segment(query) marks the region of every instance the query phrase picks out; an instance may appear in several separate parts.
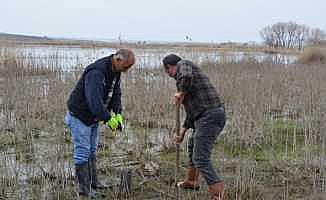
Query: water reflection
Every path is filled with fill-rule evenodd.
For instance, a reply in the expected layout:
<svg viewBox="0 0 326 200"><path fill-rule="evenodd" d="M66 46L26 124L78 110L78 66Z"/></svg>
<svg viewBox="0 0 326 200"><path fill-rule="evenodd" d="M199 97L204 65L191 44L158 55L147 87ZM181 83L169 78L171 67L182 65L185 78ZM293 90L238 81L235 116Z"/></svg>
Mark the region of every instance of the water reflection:
<svg viewBox="0 0 326 200"><path fill-rule="evenodd" d="M73 148L72 144L62 142L59 136L51 136L51 134L43 132L41 137L33 139L32 142L19 144L5 150L0 153L0 164L0 171L3 178L10 179L14 179L19 183L26 184L36 177L52 176L57 177L67 178L72 176L74 167L73 168L72 154ZM108 147L99 151L107 151L108 159L110 163L108 164L113 166L112 162L118 162L123 163L123 160L127 154L133 155L134 159L135 159L141 155L138 155L145 152L151 155L157 154L162 148L163 141L168 135L168 130L156 128L146 129L127 126L123 132L117 132L114 137L104 137L108 134L114 134L106 128L102 126L102 136L99 145ZM112 159L110 159L110 154L114 155ZM119 157L118 161L113 158L115 157Z"/></svg>
<svg viewBox="0 0 326 200"><path fill-rule="evenodd" d="M163 57L170 53L176 53L187 59L189 59L197 63L207 62L230 63L236 63L245 60L251 59L260 62L271 62L275 64L288 64L293 63L296 59L296 55L282 54L279 53L275 54L270 54L262 52L250 52L228 51L226 52L214 50L201 50L181 48L163 49L153 49L149 48L147 49L133 49L137 58L136 67L153 67L153 68L161 66L161 61ZM56 68L65 71L69 71L73 70L77 67L83 67L101 57L109 55L115 52L117 49L109 48L83 48L75 47L53 46L50 47L46 46L30 46L28 47L15 48L15 50L20 57L24 64L31 64L36 62L37 63L50 68Z"/></svg>

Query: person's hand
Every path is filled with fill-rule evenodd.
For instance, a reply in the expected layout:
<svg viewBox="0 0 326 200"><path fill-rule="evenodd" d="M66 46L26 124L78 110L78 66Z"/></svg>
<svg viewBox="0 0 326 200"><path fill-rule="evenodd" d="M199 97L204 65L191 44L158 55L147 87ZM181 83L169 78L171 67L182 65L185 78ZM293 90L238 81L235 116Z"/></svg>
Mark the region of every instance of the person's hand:
<svg viewBox="0 0 326 200"><path fill-rule="evenodd" d="M175 143L178 145L180 145L182 142L184 138L184 136L182 135L178 136L175 136Z"/></svg>
<svg viewBox="0 0 326 200"><path fill-rule="evenodd" d="M122 115L121 114L117 114L115 117L118 123L118 125L117 129L120 131L122 131L122 130L124 127L124 119Z"/></svg>
<svg viewBox="0 0 326 200"><path fill-rule="evenodd" d="M106 122L106 125L113 131L120 130L121 132L123 128L123 124L124 122L123 118L121 114L116 114L118 115L112 115L112 116L108 122Z"/></svg>
<svg viewBox="0 0 326 200"><path fill-rule="evenodd" d="M111 116L110 120L106 122L107 127L109 127L112 131L116 131L119 125L119 124L116 118L114 117L116 116Z"/></svg>
<svg viewBox="0 0 326 200"><path fill-rule="evenodd" d="M183 92L176 92L175 95L174 95L172 100L174 104L182 104L184 99L185 93Z"/></svg>

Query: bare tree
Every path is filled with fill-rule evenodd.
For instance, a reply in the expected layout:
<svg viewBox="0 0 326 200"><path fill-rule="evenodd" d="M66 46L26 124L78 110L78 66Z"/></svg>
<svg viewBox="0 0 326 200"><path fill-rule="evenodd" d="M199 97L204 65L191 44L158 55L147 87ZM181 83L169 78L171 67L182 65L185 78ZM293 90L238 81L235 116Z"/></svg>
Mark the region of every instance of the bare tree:
<svg viewBox="0 0 326 200"><path fill-rule="evenodd" d="M325 32L320 29L311 29L305 25L300 25L294 22L279 22L272 25L267 26L260 31L260 34L265 44L270 47L275 48L295 48L302 49L304 45L309 42L314 44L318 43L326 37Z"/></svg>
<svg viewBox="0 0 326 200"><path fill-rule="evenodd" d="M282 22L278 23L277 23L273 25L272 26L272 32L273 30L275 37L276 35L276 45L277 49L279 47L284 47L286 42L286 32L287 24Z"/></svg>
<svg viewBox="0 0 326 200"><path fill-rule="evenodd" d="M261 38L262 37L265 44L270 47L275 47L276 42L274 41L275 39L274 34L271 27L269 26L268 26L264 28L260 31Z"/></svg>
<svg viewBox="0 0 326 200"><path fill-rule="evenodd" d="M314 28L316 29L311 29L309 33L308 39L307 40L308 44L320 44L322 40L325 40L326 39L326 35L325 31L322 30L318 28Z"/></svg>
<svg viewBox="0 0 326 200"><path fill-rule="evenodd" d="M303 47L303 45L305 41L308 37L309 29L308 27L304 25L299 25L301 26L298 26L295 32L295 39L296 47L301 50Z"/></svg>
<svg viewBox="0 0 326 200"><path fill-rule="evenodd" d="M294 45L295 32L298 27L298 24L297 24L293 22L289 22L287 28L287 30L288 38L286 47L289 48L294 48L294 47L295 43Z"/></svg>

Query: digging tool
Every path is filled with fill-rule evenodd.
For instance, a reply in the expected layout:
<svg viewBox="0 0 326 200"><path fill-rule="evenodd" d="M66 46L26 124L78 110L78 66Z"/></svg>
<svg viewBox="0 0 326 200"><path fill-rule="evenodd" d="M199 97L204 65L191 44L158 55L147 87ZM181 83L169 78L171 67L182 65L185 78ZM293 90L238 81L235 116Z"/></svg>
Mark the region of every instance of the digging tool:
<svg viewBox="0 0 326 200"><path fill-rule="evenodd" d="M180 169L180 144L176 144L176 168L175 179L175 183L177 183L177 181ZM180 136L180 104L177 103L176 106L176 135L179 136ZM180 194L179 190L180 190L178 186L177 188L177 200L179 200L179 195L180 197L179 192Z"/></svg>

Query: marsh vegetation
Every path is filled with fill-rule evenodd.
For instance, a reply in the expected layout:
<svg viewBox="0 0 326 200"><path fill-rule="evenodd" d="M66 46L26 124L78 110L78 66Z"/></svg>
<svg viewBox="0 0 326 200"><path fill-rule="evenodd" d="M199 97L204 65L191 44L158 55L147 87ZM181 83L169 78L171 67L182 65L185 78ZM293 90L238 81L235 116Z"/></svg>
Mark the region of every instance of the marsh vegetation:
<svg viewBox="0 0 326 200"><path fill-rule="evenodd" d="M204 55L215 53L191 48L185 48L176 50L186 58L199 62L214 84L224 100L228 119L226 127L216 144L213 160L227 184L227 199L233 200L254 199L304 199L316 197L326 191L326 138L325 134L326 108L326 65L320 62L309 63L305 62L299 64L279 62L274 59L258 59L252 55L244 55L240 58L226 52L215 52L219 59L208 59ZM72 146L70 134L63 121L66 110L66 99L82 71L85 63L90 62L99 54L85 54L90 56L85 61L77 56L70 58L69 50L42 55L36 50L28 52L12 47L1 47L0 53L0 199L76 199L72 158ZM160 56L156 56L156 62L145 49L135 51L139 59L136 66L122 77L123 103L127 126L123 132L115 134L103 127L98 152L101 179L114 182L118 186L105 191L100 199L175 199L176 193L174 186L175 150L172 140L175 121L175 108L171 103L170 96L175 92L175 86L160 66ZM132 169L132 193L128 196L119 193L119 176L122 169ZM182 191L181 195L182 199L207 199L207 187L201 178L202 188L198 192ZM186 140L181 146L182 173L187 160L187 145ZM177 51L174 49L156 49L161 55ZM68 70L63 64L72 60ZM97 52L95 48L87 52Z"/></svg>

